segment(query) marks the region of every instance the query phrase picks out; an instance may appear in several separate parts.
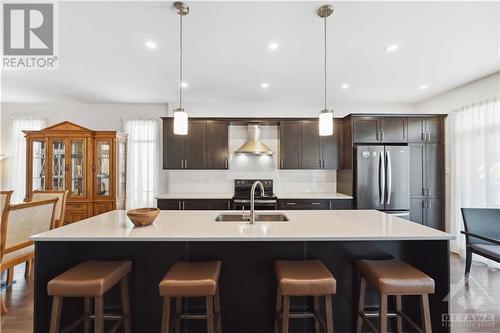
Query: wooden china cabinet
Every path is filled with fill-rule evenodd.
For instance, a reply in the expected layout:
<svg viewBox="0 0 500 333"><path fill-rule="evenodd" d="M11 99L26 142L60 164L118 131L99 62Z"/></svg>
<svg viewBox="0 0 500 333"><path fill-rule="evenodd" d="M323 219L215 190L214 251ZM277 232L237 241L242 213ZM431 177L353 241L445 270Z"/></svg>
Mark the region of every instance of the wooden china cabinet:
<svg viewBox="0 0 500 333"><path fill-rule="evenodd" d="M65 224L71 223L115 209L124 209L126 192L126 149L127 135L116 131L93 131L67 121L46 128L39 131L25 131L27 147L27 165L26 200L30 198L33 190L69 190L66 206Z"/></svg>

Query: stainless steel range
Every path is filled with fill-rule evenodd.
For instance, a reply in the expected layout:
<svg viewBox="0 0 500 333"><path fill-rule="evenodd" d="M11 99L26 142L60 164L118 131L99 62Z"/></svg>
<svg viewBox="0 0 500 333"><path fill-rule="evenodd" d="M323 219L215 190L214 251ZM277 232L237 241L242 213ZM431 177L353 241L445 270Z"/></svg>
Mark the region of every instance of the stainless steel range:
<svg viewBox="0 0 500 333"><path fill-rule="evenodd" d="M277 209L278 200L273 191L273 179L235 179L234 184L233 209L236 210L243 210L241 209L250 210L250 193L252 185L256 181L260 181L264 185L265 195L266 196L262 197L260 191L256 191L255 196L255 210L273 210Z"/></svg>

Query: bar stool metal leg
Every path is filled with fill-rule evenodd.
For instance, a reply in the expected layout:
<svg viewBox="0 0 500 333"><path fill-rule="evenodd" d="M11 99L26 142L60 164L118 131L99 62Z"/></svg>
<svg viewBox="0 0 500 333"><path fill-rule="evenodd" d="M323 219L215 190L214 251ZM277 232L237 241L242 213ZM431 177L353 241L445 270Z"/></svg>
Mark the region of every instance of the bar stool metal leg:
<svg viewBox="0 0 500 333"><path fill-rule="evenodd" d="M59 331L59 325L61 313L62 299L62 298L58 296L54 296L53 298L52 309L50 327L50 333L58 333Z"/></svg>
<svg viewBox="0 0 500 333"><path fill-rule="evenodd" d="M363 323L363 319L361 314L364 312L364 308L366 289L366 281L365 279L361 277L360 279L359 292L358 310L357 321L357 326L356 331L357 333L361 333L362 331Z"/></svg>
<svg viewBox="0 0 500 333"><path fill-rule="evenodd" d="M420 297L421 307L422 325L424 333L431 333L432 331L431 325L430 312L428 294L422 294Z"/></svg>
<svg viewBox="0 0 500 333"><path fill-rule="evenodd" d="M400 295L396 295L396 303L397 321L397 328L396 326L397 333L402 333L402 318L400 314L402 311L402 296Z"/></svg>
<svg viewBox="0 0 500 333"><path fill-rule="evenodd" d="M315 333L320 333L321 329L321 327L319 319L320 312L319 303L319 296L315 296L313 297L314 305L315 323Z"/></svg>
<svg viewBox="0 0 500 333"><path fill-rule="evenodd" d="M130 333L132 332L131 328L130 313L129 292L128 281L128 277L126 277L122 279L120 283L121 295L122 308L123 324L124 333Z"/></svg>
<svg viewBox="0 0 500 333"><path fill-rule="evenodd" d="M92 313L91 308L91 298L89 297L85 297L84 300L84 333L90 333L90 326L91 324L90 317Z"/></svg>
<svg viewBox="0 0 500 333"><path fill-rule="evenodd" d="M170 318L170 297L164 297L163 300L163 305L162 322L161 333L168 333L170 324L169 322Z"/></svg>
<svg viewBox="0 0 500 333"><path fill-rule="evenodd" d="M207 322L207 332L210 333L215 333L214 309L214 297L212 296L207 296L206 299Z"/></svg>
<svg viewBox="0 0 500 333"><path fill-rule="evenodd" d="M94 301L95 313L94 332L97 333L104 333L104 328L103 307L103 297L101 296L97 296L99 297L95 297Z"/></svg>

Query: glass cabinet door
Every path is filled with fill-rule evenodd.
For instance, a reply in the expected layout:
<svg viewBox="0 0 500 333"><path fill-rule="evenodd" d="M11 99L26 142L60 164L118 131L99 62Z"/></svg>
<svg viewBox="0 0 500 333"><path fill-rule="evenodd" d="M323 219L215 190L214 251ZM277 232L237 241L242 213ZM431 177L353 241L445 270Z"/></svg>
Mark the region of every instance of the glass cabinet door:
<svg viewBox="0 0 500 333"><path fill-rule="evenodd" d="M96 195L101 196L110 196L110 171L111 155L110 157L111 149L111 140L97 140L96 143Z"/></svg>
<svg viewBox="0 0 500 333"><path fill-rule="evenodd" d="M32 190L45 190L46 183L45 185L46 157L46 147L45 140L42 139L38 140L33 140L31 148L32 154Z"/></svg>
<svg viewBox="0 0 500 333"><path fill-rule="evenodd" d="M117 196L121 198L125 196L126 186L126 144L124 140L119 140L118 143L118 164L117 177L118 181L117 192Z"/></svg>
<svg viewBox="0 0 500 333"><path fill-rule="evenodd" d="M85 196L85 139L76 139L71 141L70 148L70 168L69 172L70 192L69 194L72 196Z"/></svg>
<svg viewBox="0 0 500 333"><path fill-rule="evenodd" d="M66 170L65 161L65 143L63 139L55 139L51 141L52 148L51 146L52 155L51 168L52 190L65 190L65 168Z"/></svg>

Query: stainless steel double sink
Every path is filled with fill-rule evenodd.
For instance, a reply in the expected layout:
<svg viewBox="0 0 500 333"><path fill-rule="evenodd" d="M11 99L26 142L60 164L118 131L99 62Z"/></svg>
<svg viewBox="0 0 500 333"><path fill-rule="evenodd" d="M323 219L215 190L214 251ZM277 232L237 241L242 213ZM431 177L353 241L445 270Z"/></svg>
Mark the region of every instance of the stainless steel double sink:
<svg viewBox="0 0 500 333"><path fill-rule="evenodd" d="M290 220L285 214L279 213L255 213L255 222L286 222ZM249 215L245 214L231 213L223 213L218 215L215 219L216 222L240 222L249 223Z"/></svg>

